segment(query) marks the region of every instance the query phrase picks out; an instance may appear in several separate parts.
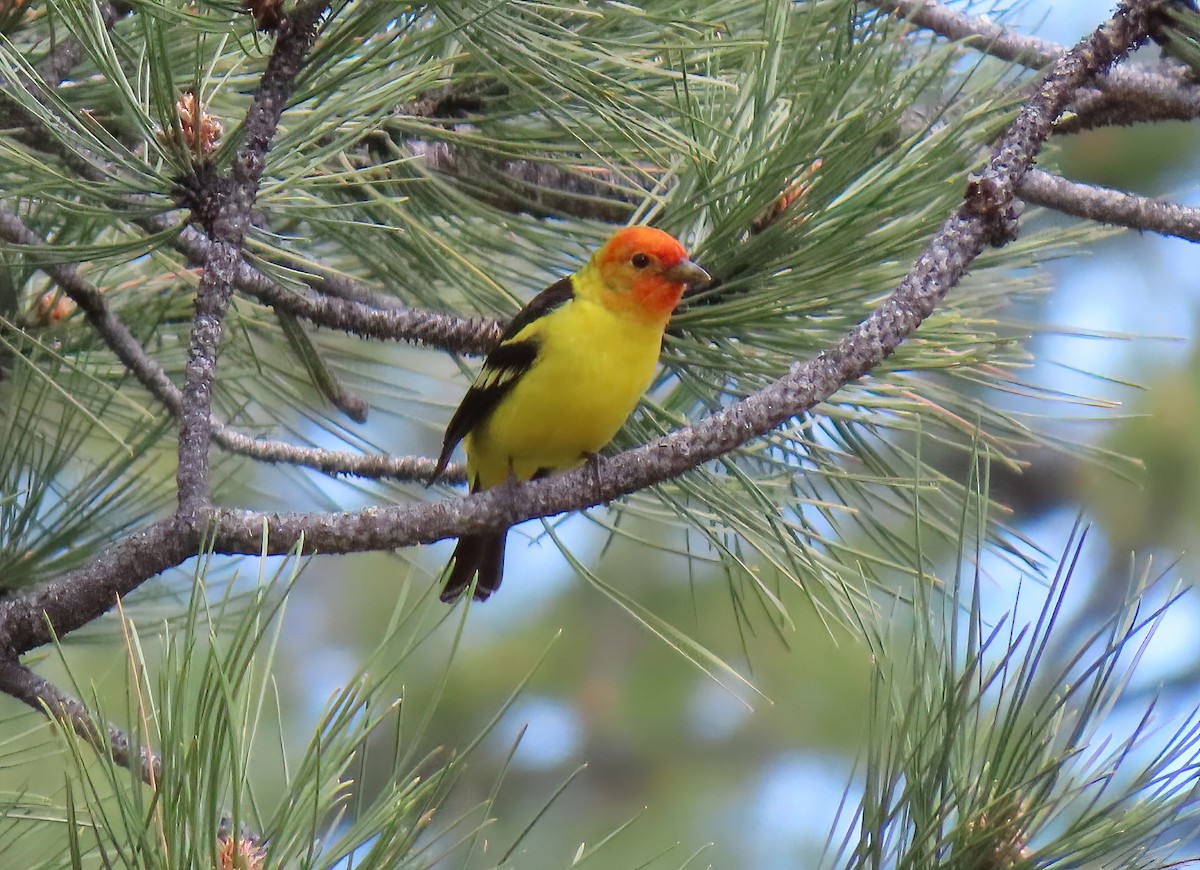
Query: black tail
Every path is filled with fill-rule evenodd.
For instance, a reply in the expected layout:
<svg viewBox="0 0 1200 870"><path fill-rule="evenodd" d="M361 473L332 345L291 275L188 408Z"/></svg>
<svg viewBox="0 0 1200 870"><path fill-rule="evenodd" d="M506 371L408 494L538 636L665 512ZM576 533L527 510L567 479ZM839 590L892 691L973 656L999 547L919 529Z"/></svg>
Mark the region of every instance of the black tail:
<svg viewBox="0 0 1200 870"><path fill-rule="evenodd" d="M478 535L464 536L459 539L452 558L452 569L439 598L444 602L454 602L467 588L477 573L478 580L474 593L474 599L484 601L498 588L502 580L506 530Z"/></svg>

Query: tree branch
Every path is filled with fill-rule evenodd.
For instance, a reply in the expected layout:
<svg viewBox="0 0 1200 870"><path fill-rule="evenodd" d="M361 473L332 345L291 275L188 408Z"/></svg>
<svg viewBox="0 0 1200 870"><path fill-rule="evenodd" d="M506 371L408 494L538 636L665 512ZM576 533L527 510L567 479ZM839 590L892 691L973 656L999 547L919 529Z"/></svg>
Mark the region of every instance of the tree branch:
<svg viewBox="0 0 1200 870"><path fill-rule="evenodd" d="M586 172L546 161L507 158L477 149L462 148L445 143L405 139L408 152L422 160L427 170L454 178L482 201L502 211L521 212L538 217L560 218L565 216L580 217L607 223L623 223L627 221L646 190L633 189L612 173L604 171ZM644 189L649 189L653 182L648 178Z"/></svg>
<svg viewBox="0 0 1200 870"><path fill-rule="evenodd" d="M308 468L333 476L351 476L369 479L393 479L401 481L428 481L436 468L436 460L427 457L356 453L301 446L275 440L255 438L224 424L213 432L214 441L228 451L270 464L285 464ZM466 480L465 468L460 464L454 464L439 476L439 481L447 483L460 483Z"/></svg>
<svg viewBox="0 0 1200 870"><path fill-rule="evenodd" d="M1065 52L1065 46L1036 37L1017 33L997 24L984 16L969 16L934 0L871 0L872 6L953 41L960 41L971 47L1003 60L1033 69L1040 69L1053 62Z"/></svg>
<svg viewBox="0 0 1200 870"><path fill-rule="evenodd" d="M497 344L503 325L486 318L468 318L410 308L394 298L378 292L366 284L341 275L325 274L311 275L305 280L319 295L307 298L286 288L239 257L233 283L239 291L270 306L313 323L368 338L415 343L455 353L481 356ZM19 141L42 152L58 156L73 170L89 181L104 182L111 176L106 163L95 156L82 156L66 148L44 129L43 123L0 90L0 126L16 126ZM204 267L212 252L213 240L197 226L185 226L174 237L173 244L193 266ZM153 236L172 229L178 222L169 213L133 219L137 226Z"/></svg>
<svg viewBox="0 0 1200 870"><path fill-rule="evenodd" d="M427 480L437 464L430 458L362 454L305 447L272 440L253 438L210 415L209 429L213 442L230 452L268 463L284 463L307 467L332 475L349 475L367 478L391 478L399 480ZM86 316L93 327L129 372L175 417L179 417L182 395L160 366L137 340L123 321L112 311L104 294L71 264L48 262L41 267ZM15 213L0 205L0 238L13 244L35 247L46 245L45 241L30 230ZM466 478L462 466L452 466L443 477L447 482L460 482Z"/></svg>
<svg viewBox="0 0 1200 870"><path fill-rule="evenodd" d="M237 289L267 305L313 323L367 338L411 342L471 356L486 353L494 346L502 330L501 324L486 318L465 318L407 307L363 283L340 275L313 275L307 281L319 295L305 296L287 289L242 259L238 262L234 281ZM630 193L614 178L602 172L586 179L559 166L531 160L505 160L445 145L410 142L416 155L423 156L431 170L474 183L483 197L501 208L619 221L627 218ZM875 6L952 39L966 40L1002 59L1042 67L1063 52L1062 45L1015 33L982 17L967 16L931 0L879 0ZM1074 106L1084 112L1059 119L1055 132L1073 131L1100 123L1131 123L1128 113L1133 104L1143 120L1170 118L1179 114L1178 99L1160 99L1159 91L1178 89L1179 75L1136 73L1121 68L1107 75L1108 91L1084 90ZM213 242L199 229L189 225L176 236L175 245L193 266L205 264ZM167 214L138 221L147 232L156 233L170 228L173 222ZM1188 112L1200 111L1199 97L1191 97ZM87 177L103 176L94 166ZM438 106L448 98L440 94Z"/></svg>
<svg viewBox="0 0 1200 870"><path fill-rule="evenodd" d="M243 260L238 263L235 281L239 289L267 304L315 323L366 337L415 342L467 354L482 354L492 349L502 328L496 321L462 318L409 308L355 280L336 275L310 277L310 286L346 298L309 297L290 291ZM559 205L574 216L602 220L626 217L631 198L610 173L598 173L582 187L579 177L558 165L529 160L503 160L482 154L473 157L460 148L431 146L413 152L425 156L431 170L466 178L486 164L489 173L516 173L507 187L509 198L501 207L525 208L538 197L521 193L521 187L560 192ZM1192 239L1195 235L1195 213L1186 207L1068 182L1035 170L1022 185L1023 198L1078 216ZM226 450L263 461L289 463L336 475L347 474L369 478L420 479L431 472L430 461L420 457L393 457L324 450L253 438L211 417L212 439ZM179 393L107 306L102 295L79 277L73 266L46 270L87 314L116 355L173 414L179 414ZM893 5L920 8L919 22L955 39L977 34L992 41L993 53L1010 60L1037 63L1062 53L1056 44L1012 33L983 19L971 19L936 3ZM189 225L178 234L175 245L195 264L204 264L214 244L203 232ZM18 244L45 244L27 230L13 213L0 209L0 235ZM147 232L161 233L173 224L168 214L141 221ZM597 199L610 195L618 198L597 207ZM452 469L450 481L460 478L462 469ZM19 231L8 229L14 220Z"/></svg>
<svg viewBox="0 0 1200 870"><path fill-rule="evenodd" d="M1019 195L1026 201L1078 217L1143 231L1151 231L1200 243L1200 210L1161 199L1154 199L1072 181L1035 169L1024 178L1018 190Z"/></svg>
<svg viewBox="0 0 1200 870"><path fill-rule="evenodd" d="M309 298L287 289L239 257L233 283L239 291L267 305L313 323L367 338L413 343L467 355L484 355L498 342L503 326L488 318L468 318L411 308L361 282L337 274L313 275L306 280L319 295ZM17 136L23 143L46 153L54 153L85 178L99 183L109 177L102 161L96 158L85 159L63 147L43 130L41 122L0 92L0 105L21 129ZM196 226L184 226L172 242L192 266L204 267L215 243ZM153 236L171 229L177 222L168 213L134 220L139 227Z"/></svg>
<svg viewBox="0 0 1200 870"><path fill-rule="evenodd" d="M151 394L176 415L179 408L179 392L165 373L149 355L121 320L112 311L100 290L80 274L76 265L51 261L39 265L56 284L84 313L93 327L121 362ZM26 226L19 216L0 204L0 237L12 244L35 248L47 245L45 241Z"/></svg>
<svg viewBox="0 0 1200 870"><path fill-rule="evenodd" d="M1151 70L1123 67L1096 76L1093 88L1085 88L1077 95L1073 118L1066 124L1056 127L1056 132L1067 133L1109 123L1129 124L1146 120L1191 120L1200 116L1200 88L1187 81L1185 69ZM870 0L874 7L952 40L959 41L1000 59L1037 69L1045 67L1063 54L1065 47L1036 37L1018 34L984 17L963 14L935 0Z"/></svg>
<svg viewBox="0 0 1200 870"><path fill-rule="evenodd" d="M234 282L237 290L275 309L287 312L313 324L339 330L365 338L413 343L464 355L482 355L491 350L499 340L503 326L496 321L485 318L467 318L409 307L361 282L339 275L313 275L307 281L318 293L312 296L302 295L284 287L243 259L237 264ZM214 243L205 233L192 225L179 232L173 244L192 265L202 265L207 259ZM143 229L153 234L170 228L172 221L166 214L138 222Z"/></svg>
<svg viewBox="0 0 1200 870"><path fill-rule="evenodd" d="M269 149L307 51L316 39L316 25L329 4L310 2L296 8L279 23L275 47L242 127L243 143L236 156L228 182L200 172L195 180L199 188L192 194L193 214L202 222L212 241L198 289L179 412L179 453L177 475L180 517L196 521L210 501L209 458L211 392L214 384L224 315L230 302L238 266L242 262L241 249Z"/></svg>
<svg viewBox="0 0 1200 870"><path fill-rule="evenodd" d="M31 116L17 103L7 97L3 90L13 87L24 87L28 89L30 85L0 80L0 128L17 128L15 134L16 138L40 150L53 150L70 163L80 164L84 162L60 146L52 136L37 133L43 128L39 120ZM58 42L35 69L45 87L55 89L63 82L82 58L84 49L80 41L73 35ZM105 29L111 30L117 22L134 10L131 4L114 0L103 5L100 9L100 16Z"/></svg>
<svg viewBox="0 0 1200 870"><path fill-rule="evenodd" d="M150 577L177 565L200 551L200 529L171 518L146 526L127 535L89 564L64 574L59 580L27 594L0 602L0 659L9 658L64 635L59 626L72 625L72 631L115 606L118 601ZM54 635L48 630L47 618L54 623ZM31 645L25 645L32 638L38 639Z"/></svg>
<svg viewBox="0 0 1200 870"><path fill-rule="evenodd" d="M154 787L161 781L162 765L161 758L147 746L135 747L126 732L112 725L97 723L83 703L13 659L0 659L0 692L11 696L52 719L66 724L80 737L92 746L101 757L109 758L118 765L135 770L146 785Z"/></svg>
<svg viewBox="0 0 1200 870"><path fill-rule="evenodd" d="M72 36L60 41L38 66L37 71L50 87L58 87L66 78L80 61L84 53L84 48L78 39ZM123 2L107 2L99 9L102 22L106 30L111 30L117 22L133 11L133 5Z"/></svg>
<svg viewBox="0 0 1200 870"><path fill-rule="evenodd" d="M404 306L395 300L388 300L387 307L378 305L386 299L365 285L343 278L313 277L313 285L319 288L329 282L342 295L373 299L371 303L325 295L303 296L287 289L242 260L238 266L235 280L238 290L272 307L319 325L367 338L402 341L469 355L481 355L491 350L499 340L503 328L497 321L483 318L465 318ZM191 258L210 247L213 243L190 227L180 238L180 248Z"/></svg>
<svg viewBox="0 0 1200 870"><path fill-rule="evenodd" d="M266 532L268 553L284 553L302 539L305 552L341 553L395 548L502 527L528 519L595 505L669 479L732 450L807 411L884 360L927 318L986 246L1005 243L1016 231L1015 192L1052 129L1053 123L1084 81L1104 70L1147 37L1150 0L1121 4L1112 18L1056 61L995 147L985 168L969 184L962 204L934 236L900 285L835 347L806 362L795 364L787 375L723 411L641 447L596 464L537 481L497 487L468 497L435 503L371 508L355 512L267 514L233 510L211 510L212 543L218 553L259 553ZM201 542L198 528L173 518L133 534L89 565L70 572L31 594L0 603L0 652L21 653L49 641L49 624L60 637L96 618L144 580L192 555Z"/></svg>
<svg viewBox="0 0 1200 870"><path fill-rule="evenodd" d="M1200 116L1200 89L1189 85L1181 95L1180 90L1170 91L1114 86L1104 90L1090 90L1084 93L1073 104L1070 112L1060 119L1055 128L1055 133L1065 135L1108 126L1130 126L1142 123L1179 120L1188 121Z"/></svg>

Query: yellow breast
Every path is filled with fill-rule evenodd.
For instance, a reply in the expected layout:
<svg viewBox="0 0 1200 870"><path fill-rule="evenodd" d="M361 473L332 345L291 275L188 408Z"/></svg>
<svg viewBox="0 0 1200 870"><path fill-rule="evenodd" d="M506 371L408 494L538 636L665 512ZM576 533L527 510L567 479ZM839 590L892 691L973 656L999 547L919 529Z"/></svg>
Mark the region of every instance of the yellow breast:
<svg viewBox="0 0 1200 870"><path fill-rule="evenodd" d="M529 327L539 342L538 358L484 425L464 439L470 473L484 489L502 482L511 473L525 481L541 470L556 471L574 467L609 443L651 382L660 352L663 326L622 315L581 294Z"/></svg>

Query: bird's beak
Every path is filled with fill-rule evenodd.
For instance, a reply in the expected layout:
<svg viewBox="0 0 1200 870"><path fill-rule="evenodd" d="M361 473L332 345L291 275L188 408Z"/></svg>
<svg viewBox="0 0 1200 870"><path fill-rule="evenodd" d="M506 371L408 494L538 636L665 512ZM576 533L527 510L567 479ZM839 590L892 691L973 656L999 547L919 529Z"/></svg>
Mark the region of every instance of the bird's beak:
<svg viewBox="0 0 1200 870"><path fill-rule="evenodd" d="M688 258L669 268L662 273L669 282L683 284L692 289L705 285L711 281L710 275L701 267Z"/></svg>

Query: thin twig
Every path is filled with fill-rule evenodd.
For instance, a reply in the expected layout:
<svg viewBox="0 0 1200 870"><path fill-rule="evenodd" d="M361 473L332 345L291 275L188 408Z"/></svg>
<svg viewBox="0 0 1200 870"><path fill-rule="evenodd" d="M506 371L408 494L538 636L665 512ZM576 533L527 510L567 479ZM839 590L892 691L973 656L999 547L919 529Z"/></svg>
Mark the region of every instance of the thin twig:
<svg viewBox="0 0 1200 870"><path fill-rule="evenodd" d="M608 171L581 171L547 161L505 158L481 149L464 148L443 142L430 142L408 139L405 143L406 149L423 163L423 168L453 178L478 199L502 211L526 213L538 217L559 218L569 216L611 223L625 223L654 182L647 177L644 189L631 189L629 182Z"/></svg>
<svg viewBox="0 0 1200 870"><path fill-rule="evenodd" d="M418 456L394 456L383 454L365 454L301 446L275 440L255 438L226 425L213 430L213 439L220 446L230 452L271 464L285 464L308 468L333 476L351 476L369 479L391 479L399 481L427 481L436 469L436 459ZM460 483L466 480L465 468L456 463L438 478L445 483Z"/></svg>
<svg viewBox="0 0 1200 870"><path fill-rule="evenodd" d="M0 659L0 691L18 700L54 720L65 723L103 757L108 757L116 764L136 771L143 782L152 787L161 782L162 764L160 756L147 746L135 746L126 732L112 725L97 723L82 702L13 659Z"/></svg>
<svg viewBox="0 0 1200 870"><path fill-rule="evenodd" d="M307 467L332 475L346 475L377 479L386 478L411 481L428 479L436 465L434 460L423 457L360 454L299 446L277 441L252 437L210 416L210 434L216 444L230 452L268 463L284 463ZM50 261L40 266L85 315L92 326L120 361L166 410L178 418L181 405L180 392L161 367L137 340L127 326L111 308L104 294L72 265ZM46 245L45 240L33 233L15 213L0 205L0 238L12 244L38 247ZM447 482L459 482L466 477L463 469L455 465L444 477Z"/></svg>
<svg viewBox="0 0 1200 870"><path fill-rule="evenodd" d="M178 390L158 364L148 354L125 324L111 309L101 291L84 277L75 265L50 260L38 265L55 283L84 313L93 327L121 362L156 399L177 415L179 410L180 398ZM0 238L9 243L36 248L46 246L46 241L30 230L16 213L0 204Z"/></svg>
<svg viewBox="0 0 1200 870"><path fill-rule="evenodd" d="M503 329L502 323L486 318L468 318L409 307L361 282L341 275L325 274L310 275L306 281L317 293L309 295L288 289L243 259L237 264L234 283L238 291L275 309L289 313L315 325L340 330L359 337L416 344L465 355L483 355L497 344ZM175 237L173 244L193 266L203 265L210 254L214 243L203 231L193 226L185 226ZM137 220L141 228L152 234L164 233L176 223L168 214Z"/></svg>
<svg viewBox="0 0 1200 870"><path fill-rule="evenodd" d="M369 403L343 381L331 368L303 325L297 318L287 312L276 310L275 316L285 343L291 353L308 371L311 383L325 400L356 423L362 424L367 422L370 408Z"/></svg>
<svg viewBox="0 0 1200 870"><path fill-rule="evenodd" d="M249 293L263 303L292 314L314 324L344 331L361 337L415 343L466 355L482 355L491 350L498 342L504 328L499 322L488 318L465 318L409 307L383 309L357 302L324 295L302 296L287 290L274 281L239 282L239 289ZM264 276L256 272L255 278Z"/></svg>
<svg viewBox="0 0 1200 870"><path fill-rule="evenodd" d="M848 383L868 373L914 332L986 247L1012 239L1016 230L1015 192L1052 129L1053 122L1086 79L1106 69L1147 36L1149 0L1121 5L1114 17L1057 60L994 149L989 163L969 185L963 202L932 239L900 285L835 347L808 361L796 363L785 377L718 413L657 440L594 465L531 482L498 487L463 498L429 504L377 507L352 512L271 514L232 510L210 511L211 540L216 552L258 554L265 551L283 554L302 539L305 552L340 553L390 549L503 527L528 519L599 504L677 476L738 447L813 408ZM173 518L131 535L96 560L27 595L0 603L0 650L15 654L48 642L50 625L60 637L96 618L144 580L191 555L200 541L200 530Z"/></svg>
<svg viewBox="0 0 1200 870"><path fill-rule="evenodd" d="M239 291L266 304L312 323L367 338L415 343L464 355L481 355L493 349L502 332L502 325L487 318L467 318L408 307L373 290L366 285L341 276L314 276L310 282L319 291L327 286L334 294L302 295L286 288L242 259L237 266L235 282ZM203 263L214 242L196 228L188 227L177 236L176 247L194 264Z"/></svg>
<svg viewBox="0 0 1200 870"><path fill-rule="evenodd" d="M1200 243L1200 210L1188 207L1166 200L1150 198L1067 180L1043 171L1034 169L1026 176L1017 192L1026 201L1078 217L1138 230L1151 231Z"/></svg>

